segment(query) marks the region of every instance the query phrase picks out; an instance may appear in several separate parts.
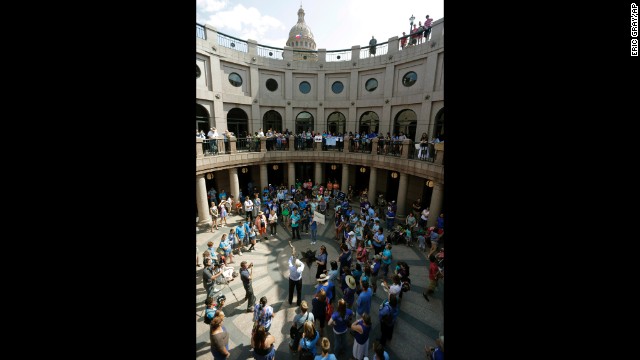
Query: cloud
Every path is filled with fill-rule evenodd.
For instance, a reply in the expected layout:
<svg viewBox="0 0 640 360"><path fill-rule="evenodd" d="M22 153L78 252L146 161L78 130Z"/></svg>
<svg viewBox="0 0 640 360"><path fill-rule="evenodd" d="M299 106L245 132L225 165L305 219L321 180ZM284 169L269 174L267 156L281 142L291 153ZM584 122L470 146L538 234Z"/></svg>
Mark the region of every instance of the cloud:
<svg viewBox="0 0 640 360"><path fill-rule="evenodd" d="M214 12L222 9L227 6L227 1L225 0L196 0L197 12L206 13Z"/></svg>
<svg viewBox="0 0 640 360"><path fill-rule="evenodd" d="M264 44L270 41L265 37L268 31L275 30L282 31L286 29L283 23L279 20L271 16L266 15L262 15L258 9L254 7L245 7L241 3L229 10L219 11L202 18L199 22L210 25L222 32L243 39L252 39ZM285 42L278 39L280 47ZM206 0L198 0L205 2Z"/></svg>

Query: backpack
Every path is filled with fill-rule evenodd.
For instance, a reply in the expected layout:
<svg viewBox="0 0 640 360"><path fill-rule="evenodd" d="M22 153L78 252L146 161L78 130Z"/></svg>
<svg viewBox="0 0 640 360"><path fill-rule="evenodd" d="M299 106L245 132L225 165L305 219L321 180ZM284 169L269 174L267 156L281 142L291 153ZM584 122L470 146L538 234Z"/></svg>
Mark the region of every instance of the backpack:
<svg viewBox="0 0 640 360"><path fill-rule="evenodd" d="M331 318L334 312L332 304L330 302L328 296L326 299L326 312L325 310L326 318L326 322L328 322Z"/></svg>

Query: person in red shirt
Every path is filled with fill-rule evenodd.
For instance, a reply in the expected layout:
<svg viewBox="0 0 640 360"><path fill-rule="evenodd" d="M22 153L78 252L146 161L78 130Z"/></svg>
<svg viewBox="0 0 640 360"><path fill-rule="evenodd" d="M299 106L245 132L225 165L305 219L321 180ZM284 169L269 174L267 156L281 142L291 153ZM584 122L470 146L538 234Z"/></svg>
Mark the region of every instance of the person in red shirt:
<svg viewBox="0 0 640 360"><path fill-rule="evenodd" d="M418 28L416 24L415 25L414 23L413 28L411 31L411 45L415 45L417 44L417 40L420 35L419 33L418 35Z"/></svg>
<svg viewBox="0 0 640 360"><path fill-rule="evenodd" d="M424 40L427 41L430 33L431 33L431 24L433 19L429 18L429 15L426 15L426 19L424 24L423 26L425 30L424 33Z"/></svg>
<svg viewBox="0 0 640 360"><path fill-rule="evenodd" d="M437 287L438 283L438 273L439 271L435 255L431 255L429 258L429 284L428 289L426 293L423 292L423 296L428 300L427 296L432 295Z"/></svg>
<svg viewBox="0 0 640 360"><path fill-rule="evenodd" d="M402 33L403 37L402 39L401 37L400 43L401 49L404 49L405 45L406 47L407 40L405 32Z"/></svg>

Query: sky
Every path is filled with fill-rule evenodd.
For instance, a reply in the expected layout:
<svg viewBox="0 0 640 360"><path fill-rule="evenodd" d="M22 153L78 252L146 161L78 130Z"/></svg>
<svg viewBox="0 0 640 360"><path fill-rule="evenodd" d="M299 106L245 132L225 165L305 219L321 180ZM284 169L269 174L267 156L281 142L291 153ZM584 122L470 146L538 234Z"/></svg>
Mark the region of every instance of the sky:
<svg viewBox="0 0 640 360"><path fill-rule="evenodd" d="M297 23L297 12L301 5L305 12L305 22L313 34L318 49L335 50L350 49L354 45L366 46L373 35L380 44L395 36L401 37L403 31L408 34L411 15L415 17L414 23L424 20L427 15L435 21L444 17L444 0L393 0L236 0L196 0L196 23L210 25L220 32L244 40L251 39L262 45L284 48L291 28Z"/></svg>

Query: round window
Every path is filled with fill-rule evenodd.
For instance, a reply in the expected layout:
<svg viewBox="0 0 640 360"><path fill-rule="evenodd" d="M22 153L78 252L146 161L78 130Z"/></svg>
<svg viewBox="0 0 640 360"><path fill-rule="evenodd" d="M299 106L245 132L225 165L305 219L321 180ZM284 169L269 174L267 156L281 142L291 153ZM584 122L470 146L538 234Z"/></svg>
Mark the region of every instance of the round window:
<svg viewBox="0 0 640 360"><path fill-rule="evenodd" d="M332 84L332 91L336 94L338 94L342 92L344 88L343 82L337 81Z"/></svg>
<svg viewBox="0 0 640 360"><path fill-rule="evenodd" d="M366 90L370 92L374 91L378 87L378 83L376 79L372 78L368 80L367 81L365 85Z"/></svg>
<svg viewBox="0 0 640 360"><path fill-rule="evenodd" d="M301 92L305 94L309 93L311 89L311 86L308 82L304 81L300 83L299 88L300 92Z"/></svg>
<svg viewBox="0 0 640 360"><path fill-rule="evenodd" d="M266 86L268 90L273 92L273 91L277 90L278 86L278 84L276 80L269 78L266 82Z"/></svg>
<svg viewBox="0 0 640 360"><path fill-rule="evenodd" d="M198 66L197 64L196 66L196 78L199 78L201 75L201 71L199 67Z"/></svg>
<svg viewBox="0 0 640 360"><path fill-rule="evenodd" d="M236 73L231 73L228 78L230 83L234 86L236 87L240 87L242 84L242 78Z"/></svg>
<svg viewBox="0 0 640 360"><path fill-rule="evenodd" d="M413 85L417 80L417 74L414 72L412 71L405 74L402 80L403 85L407 87L409 87Z"/></svg>

